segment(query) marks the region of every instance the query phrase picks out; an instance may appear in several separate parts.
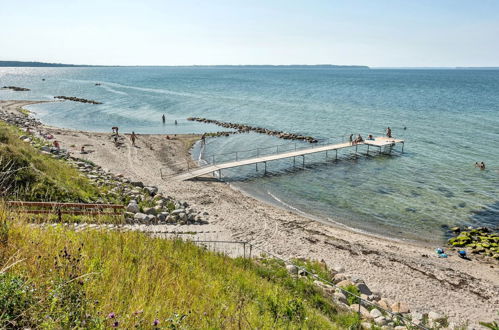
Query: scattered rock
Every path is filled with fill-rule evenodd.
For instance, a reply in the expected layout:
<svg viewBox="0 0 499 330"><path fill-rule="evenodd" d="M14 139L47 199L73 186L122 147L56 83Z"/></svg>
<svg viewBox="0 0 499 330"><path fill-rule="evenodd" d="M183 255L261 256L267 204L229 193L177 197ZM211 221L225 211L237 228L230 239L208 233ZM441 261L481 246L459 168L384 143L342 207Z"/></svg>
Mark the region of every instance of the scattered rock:
<svg viewBox="0 0 499 330"><path fill-rule="evenodd" d="M350 304L350 309L355 312L359 312L359 310L362 317L362 318L367 319L372 319L372 317L369 311L364 306L357 304L352 304L351 306Z"/></svg>
<svg viewBox="0 0 499 330"><path fill-rule="evenodd" d="M134 216L134 220L135 220L141 223L145 222L146 218L147 220L147 215L143 213L136 213Z"/></svg>
<svg viewBox="0 0 499 330"><path fill-rule="evenodd" d="M334 274L333 282L336 283L343 282L341 281L347 280L347 278L345 274L339 273L335 275Z"/></svg>
<svg viewBox="0 0 499 330"><path fill-rule="evenodd" d="M135 200L132 200L128 205L126 209L127 212L136 213L138 213L140 210L138 205Z"/></svg>
<svg viewBox="0 0 499 330"><path fill-rule="evenodd" d="M408 313L410 312L409 308L407 304L403 302L397 302L391 305L391 310L395 313Z"/></svg>
<svg viewBox="0 0 499 330"><path fill-rule="evenodd" d="M297 267L294 265L286 265L286 268L289 273L293 275L297 275L298 273L298 267Z"/></svg>
<svg viewBox="0 0 499 330"><path fill-rule="evenodd" d="M379 310L375 308L370 311L371 316L375 319L381 316L383 316L382 312Z"/></svg>
<svg viewBox="0 0 499 330"><path fill-rule="evenodd" d="M378 301L378 305L383 309L389 311L391 311L391 305L389 300L385 298L383 298Z"/></svg>
<svg viewBox="0 0 499 330"><path fill-rule="evenodd" d="M352 281L348 280L344 280L342 281L338 283L337 282L337 286L341 287L342 288L354 285L354 283Z"/></svg>
<svg viewBox="0 0 499 330"><path fill-rule="evenodd" d="M373 294L371 290L368 288L366 284L361 282L356 285L359 290L361 293L366 295L369 296Z"/></svg>
<svg viewBox="0 0 499 330"><path fill-rule="evenodd" d="M333 295L333 296L335 300L340 302L344 304L348 304L347 299L347 297L341 292L335 292Z"/></svg>

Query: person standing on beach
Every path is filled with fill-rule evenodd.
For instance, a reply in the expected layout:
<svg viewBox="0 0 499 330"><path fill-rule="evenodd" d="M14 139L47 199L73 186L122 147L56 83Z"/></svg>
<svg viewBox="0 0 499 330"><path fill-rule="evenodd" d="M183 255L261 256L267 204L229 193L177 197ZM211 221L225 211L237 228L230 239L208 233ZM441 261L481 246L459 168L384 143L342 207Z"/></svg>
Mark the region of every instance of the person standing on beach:
<svg viewBox="0 0 499 330"><path fill-rule="evenodd" d="M205 145L206 143L206 139L205 141L206 137L206 134L204 133L201 138L202 144Z"/></svg>
<svg viewBox="0 0 499 330"><path fill-rule="evenodd" d="M162 118L163 125L165 123L166 119L165 115L163 113Z"/></svg>
<svg viewBox="0 0 499 330"><path fill-rule="evenodd" d="M136 133L135 135L134 131L132 131L130 138L132 142L132 146L135 146L135 142L137 138Z"/></svg>
<svg viewBox="0 0 499 330"><path fill-rule="evenodd" d="M392 138L392 134L391 129L390 127L387 127L386 131L386 135L388 138Z"/></svg>

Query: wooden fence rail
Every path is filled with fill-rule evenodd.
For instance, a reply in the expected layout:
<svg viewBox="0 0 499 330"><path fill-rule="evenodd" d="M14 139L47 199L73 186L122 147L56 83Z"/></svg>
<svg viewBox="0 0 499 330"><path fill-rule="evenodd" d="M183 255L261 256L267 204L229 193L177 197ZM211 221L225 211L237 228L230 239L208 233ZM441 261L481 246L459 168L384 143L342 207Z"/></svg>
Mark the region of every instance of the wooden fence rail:
<svg viewBox="0 0 499 330"><path fill-rule="evenodd" d="M61 222L63 214L78 215L98 215L121 216L123 215L124 206L116 204L101 204L79 203L68 203L46 202L37 202L15 201L6 201L7 205L16 209L19 213L36 214L56 214ZM113 210L111 211L105 211L107 210Z"/></svg>

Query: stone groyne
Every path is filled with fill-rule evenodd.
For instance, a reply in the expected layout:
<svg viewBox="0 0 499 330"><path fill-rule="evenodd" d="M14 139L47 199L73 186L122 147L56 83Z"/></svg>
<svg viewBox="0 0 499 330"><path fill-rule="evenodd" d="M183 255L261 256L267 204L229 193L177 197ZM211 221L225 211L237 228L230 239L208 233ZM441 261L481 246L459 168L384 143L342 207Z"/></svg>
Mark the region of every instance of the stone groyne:
<svg viewBox="0 0 499 330"><path fill-rule="evenodd" d="M72 101L84 103L97 104L102 104L102 102L100 102L92 100L85 99L81 98L64 96L54 96L55 99L69 100Z"/></svg>
<svg viewBox="0 0 499 330"><path fill-rule="evenodd" d="M305 141L311 143L316 143L319 141L317 139L311 136L305 136L297 134L274 130L242 124L226 122L204 118L196 117L190 117L186 120L214 124L226 128L234 129L241 133L253 131L261 134L265 134L283 139L292 140L298 140Z"/></svg>
<svg viewBox="0 0 499 330"><path fill-rule="evenodd" d="M3 86L2 89L9 89L15 91L30 91L30 89L26 88L19 87L15 86Z"/></svg>

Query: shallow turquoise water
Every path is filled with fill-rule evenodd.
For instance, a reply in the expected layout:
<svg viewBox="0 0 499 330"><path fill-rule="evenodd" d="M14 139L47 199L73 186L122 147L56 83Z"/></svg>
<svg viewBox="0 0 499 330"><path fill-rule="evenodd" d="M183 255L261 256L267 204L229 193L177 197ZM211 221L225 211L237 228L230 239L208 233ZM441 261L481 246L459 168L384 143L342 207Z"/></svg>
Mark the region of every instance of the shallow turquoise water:
<svg viewBox="0 0 499 330"><path fill-rule="evenodd" d="M31 92L0 91L0 99L51 99L55 95L68 95L98 100L105 104L95 105L65 102L38 105L31 107L46 124L72 128L107 131L116 124L122 130L143 133L178 133L218 131L220 127L185 121L188 116L198 116L259 126L323 138L354 133L382 135L386 126L392 127L394 136L407 140L404 155L355 158L345 152L340 153L342 161L325 163L324 154L307 158L307 169L295 171L291 160L268 164L269 174L265 176L253 166L224 172L225 180L238 182L238 186L254 195L324 218L330 218L355 228L394 237L436 242L442 240L448 226L462 224L498 226L499 217L499 70L382 70L306 68L137 68L0 68L0 85L13 85L31 88ZM209 140L204 155L289 143L272 137L254 134L244 134ZM474 161L483 161L488 165L485 171L474 169ZM166 126L160 122L163 112L167 117Z"/></svg>

